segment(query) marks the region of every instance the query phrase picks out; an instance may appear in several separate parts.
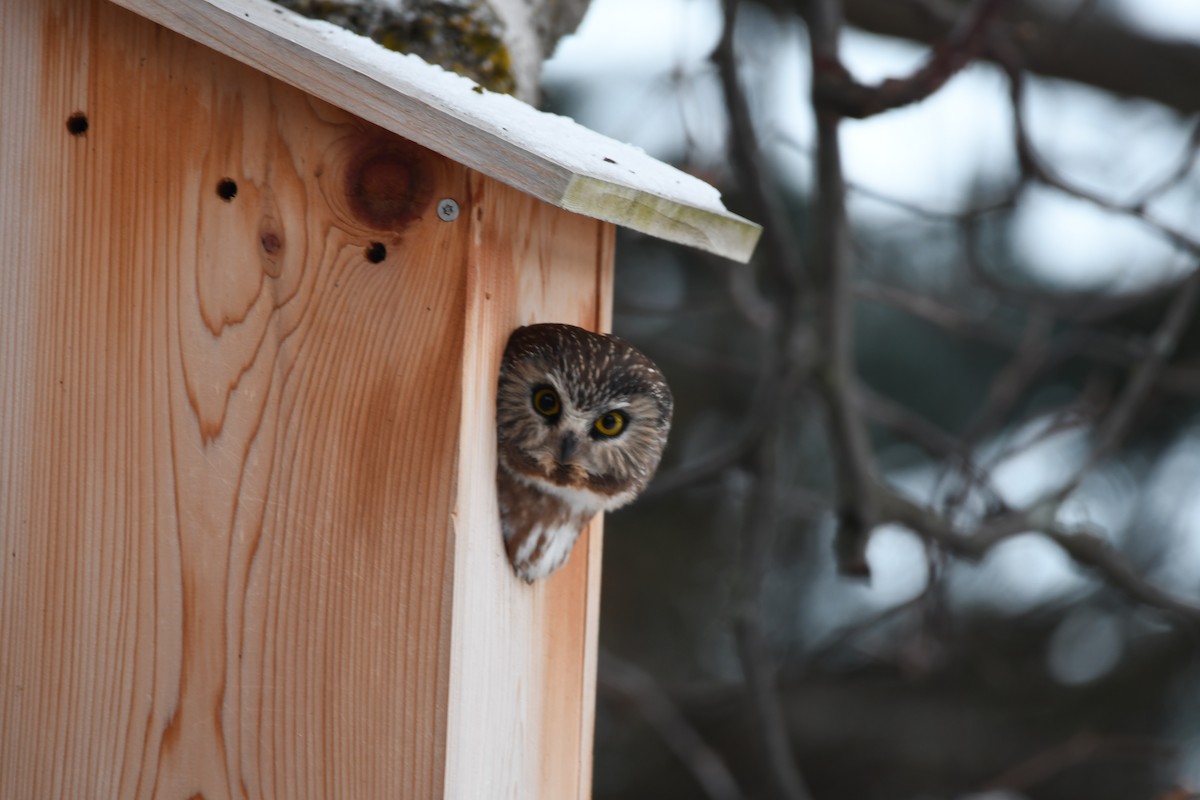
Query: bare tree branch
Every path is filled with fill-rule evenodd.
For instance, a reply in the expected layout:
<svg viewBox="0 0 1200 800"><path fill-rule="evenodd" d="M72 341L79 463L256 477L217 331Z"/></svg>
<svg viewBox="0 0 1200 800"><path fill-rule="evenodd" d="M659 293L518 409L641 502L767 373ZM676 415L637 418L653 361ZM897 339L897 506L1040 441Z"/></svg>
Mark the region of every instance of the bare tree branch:
<svg viewBox="0 0 1200 800"><path fill-rule="evenodd" d="M793 227L779 197L774 189L775 185L758 143L748 102L739 82L735 44L736 12L740 0L722 0L724 24L721 36L711 58L717 67L730 129L730 157L741 180L741 188L746 195L752 216L762 221L764 228L760 259L768 272L768 279L780 286L796 287L800 279L799 249L793 237Z"/></svg>
<svg viewBox="0 0 1200 800"><path fill-rule="evenodd" d="M599 660L598 683L601 690L620 697L650 725L668 747L690 772L706 796L712 800L743 800L744 795L721 756L708 746L671 698L646 671L602 649Z"/></svg>
<svg viewBox="0 0 1200 800"><path fill-rule="evenodd" d="M963 456L963 443L927 420L885 396L864 385L860 385L856 399L863 414L873 421L897 433L920 447L932 456L954 460Z"/></svg>
<svg viewBox="0 0 1200 800"><path fill-rule="evenodd" d="M755 477L750 501L744 511L734 617L734 630L748 695L749 706L761 745L772 790L780 800L807 800L810 796L794 756L790 735L780 712L773 661L762 632L762 591L778 527L782 502L778 462L779 441L768 433L779 426L793 387L791 378L800 370L793 357L793 326L798 324L798 309L793 299L802 281L796 244L762 158L746 101L738 80L734 38L738 0L723 0L723 31L713 57L719 71L729 120L731 159L741 167L753 203L776 230L769 234L763 258L767 282L778 298L775 330L763 330L765 342L760 381L755 393L764 412L751 423Z"/></svg>
<svg viewBox="0 0 1200 800"><path fill-rule="evenodd" d="M1060 4L1021 0L1011 14L1007 36L1017 42L1016 56L1029 70L1042 75L1085 83L1115 94L1147 98L1186 113L1200 112L1200 95L1192 84L1177 77L1200 74L1200 46L1188 42L1167 40L1147 35L1111 16L1099 14L1075 15ZM924 4L925 11L916 10L912 4L886 0L846 0L846 12L849 23L872 32L933 44L943 40L956 20L963 3L949 0ZM995 55L986 51L983 56L994 59Z"/></svg>
<svg viewBox="0 0 1200 800"><path fill-rule="evenodd" d="M1122 204L1079 186L1065 179L1046 163L1035 148L1028 133L1023 103L1025 79L1015 62L1005 62L1005 70L1009 74L1014 124L1014 137L1018 158L1024 172L1040 182L1068 195L1087 202L1103 210L1122 214L1138 219L1176 246L1200 255L1200 239L1164 221L1147 211L1143 200ZM998 37L993 37L992 46L996 52L1012 53L1013 47Z"/></svg>
<svg viewBox="0 0 1200 800"><path fill-rule="evenodd" d="M773 437L763 437L757 444L753 490L743 513L744 523L740 538L742 546L736 587L734 630L739 657L745 679L751 713L761 741L769 777L775 796L783 800L807 800L810 795L796 763L790 735L780 710L774 662L766 643L762 628L762 594L778 529L782 502L778 460L778 453L781 443Z"/></svg>
<svg viewBox="0 0 1200 800"><path fill-rule="evenodd" d="M1087 459L1075 476L1053 496L1058 503L1064 500L1076 489L1088 473L1117 450L1124 441L1147 398L1158 382L1168 360L1174 353L1186 326L1194 317L1197 300L1200 295L1200 268L1197 268L1172 302L1162 323L1154 334L1149 355L1133 372L1123 390L1097 431L1094 445Z"/></svg>
<svg viewBox="0 0 1200 800"><path fill-rule="evenodd" d="M1007 365L997 373L990 386L983 404L968 427L964 438L972 445L995 431L1021 399L1043 367L1047 354L1044 346L1049 336L1053 318L1042 309L1034 308L1030 313L1021 342Z"/></svg>
<svg viewBox="0 0 1200 800"><path fill-rule="evenodd" d="M839 142L840 114L823 107L815 82L813 101L817 112L815 161L816 181L810 254L810 266L816 318L816 339L824 345L824 358L817 371L817 385L825 405L838 496L836 514L838 521L835 545L840 569L844 574L866 576L870 572L865 556L867 539L876 522L871 488L874 484L874 470L866 428L858 414L856 371L854 361L853 314L853 261L845 203L846 193ZM809 6L809 29L814 76L827 64L839 63L838 38L841 25L840 0L814 0Z"/></svg>
<svg viewBox="0 0 1200 800"><path fill-rule="evenodd" d="M1053 518L1056 508L1038 506L1026 511L1011 511L983 522L970 534L963 533L940 514L920 506L888 489L879 493L885 519L903 525L918 534L930 538L950 553L972 560L979 560L998 544L1021 533L1039 533L1054 543L1076 563L1094 571L1101 580L1136 602L1171 613L1192 624L1200 624L1200 602L1179 597L1154 585L1134 570L1123 555L1114 550L1104 539L1094 534L1070 530L1059 525Z"/></svg>
<svg viewBox="0 0 1200 800"><path fill-rule="evenodd" d="M876 86L868 86L855 80L836 55L827 53L814 62L814 99L817 107L833 111L843 116L862 119L921 101L938 91L952 77L972 60L983 47L986 33L1008 0L972 0L972 7L944 40L937 43L925 64L907 77L887 79Z"/></svg>
<svg viewBox="0 0 1200 800"><path fill-rule="evenodd" d="M855 286L855 297L902 311L954 334L1007 350L1017 350L1026 338L1013 328L971 314L947 302L899 287L859 280ZM1143 362L1150 352L1149 346L1137 339L1119 336L1092 329L1080 329L1059 334L1041 344L1047 350L1042 370L1060 365L1067 359L1079 356L1098 363L1119 367L1135 366ZM1200 382L1200 370L1188 367L1164 365L1160 377L1160 386L1167 391L1194 395ZM1031 303L1036 296L1043 305L1052 305L1055 317L1086 319L1105 313L1107 309L1095 309L1090 313L1074 308L1075 298L1069 298L1061 305L1054 302L1056 298L1046 293L1030 294ZM1112 313L1145 304L1161 293L1157 290L1153 292L1136 293L1136 299L1125 296L1120 301L1097 298L1092 305L1111 307ZM1170 295L1176 296L1182 285L1182 281L1169 286Z"/></svg>
<svg viewBox="0 0 1200 800"><path fill-rule="evenodd" d="M1075 735L1053 747L1038 752L988 781L982 788L986 791L1002 789L1025 790L1049 780L1059 773L1083 763L1118 755L1131 756L1159 761L1173 758L1176 749L1160 742L1143 738L1102 736L1090 733Z"/></svg>
<svg viewBox="0 0 1200 800"><path fill-rule="evenodd" d="M1183 151L1176 163L1175 167L1144 189L1131 204L1134 208L1142 208L1154 199L1180 183L1196 168L1200 151L1200 118L1193 125L1192 131Z"/></svg>

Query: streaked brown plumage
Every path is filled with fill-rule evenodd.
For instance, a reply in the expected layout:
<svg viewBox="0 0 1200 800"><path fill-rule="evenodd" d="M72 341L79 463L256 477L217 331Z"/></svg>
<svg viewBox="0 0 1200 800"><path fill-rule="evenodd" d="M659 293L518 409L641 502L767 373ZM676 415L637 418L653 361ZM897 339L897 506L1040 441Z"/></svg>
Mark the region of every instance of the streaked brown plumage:
<svg viewBox="0 0 1200 800"><path fill-rule="evenodd" d="M510 337L501 366L497 402L498 460L497 482L502 525L507 553L517 575L528 582L546 577L565 563L580 531L597 512L617 508L630 502L648 484L661 458L671 420L672 396L661 373L648 358L619 337L597 334L566 324L542 324L518 328Z"/></svg>

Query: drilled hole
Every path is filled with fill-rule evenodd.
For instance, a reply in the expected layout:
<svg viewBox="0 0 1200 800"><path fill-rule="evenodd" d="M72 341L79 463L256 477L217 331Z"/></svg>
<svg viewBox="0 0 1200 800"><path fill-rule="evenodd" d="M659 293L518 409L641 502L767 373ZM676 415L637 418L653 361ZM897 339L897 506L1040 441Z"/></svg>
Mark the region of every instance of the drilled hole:
<svg viewBox="0 0 1200 800"><path fill-rule="evenodd" d="M230 201L237 195L238 187L236 182L228 177L219 181L217 185L217 193L220 198L226 201Z"/></svg>
<svg viewBox="0 0 1200 800"><path fill-rule="evenodd" d="M69 116L66 123L68 131L75 136L79 136L85 134L89 127L89 122L86 114L79 112L75 112Z"/></svg>
<svg viewBox="0 0 1200 800"><path fill-rule="evenodd" d="M379 242L373 242L365 249L365 255L368 261L375 264L381 263L387 257L387 251L385 245Z"/></svg>

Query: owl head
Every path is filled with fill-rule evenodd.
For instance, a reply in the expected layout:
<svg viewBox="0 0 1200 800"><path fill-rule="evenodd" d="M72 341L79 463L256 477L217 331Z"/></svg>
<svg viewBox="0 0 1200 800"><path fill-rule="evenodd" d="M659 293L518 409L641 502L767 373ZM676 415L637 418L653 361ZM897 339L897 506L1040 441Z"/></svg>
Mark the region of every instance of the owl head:
<svg viewBox="0 0 1200 800"><path fill-rule="evenodd" d="M648 358L622 339L563 324L538 324L517 329L510 337L502 360L497 399L498 455L501 466L520 482L566 501L580 510L599 511L617 508L631 501L651 479L662 457L672 416L672 396L661 373Z"/></svg>

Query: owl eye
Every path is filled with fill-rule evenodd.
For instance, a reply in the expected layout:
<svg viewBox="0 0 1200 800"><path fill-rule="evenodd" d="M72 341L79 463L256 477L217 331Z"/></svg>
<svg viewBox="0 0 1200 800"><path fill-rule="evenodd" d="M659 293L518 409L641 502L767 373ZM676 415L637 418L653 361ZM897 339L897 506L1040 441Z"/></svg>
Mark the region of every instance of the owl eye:
<svg viewBox="0 0 1200 800"><path fill-rule="evenodd" d="M604 436L609 437L613 437L622 432L626 423L626 417L624 413L620 411L610 411L597 419L594 424L595 431Z"/></svg>
<svg viewBox="0 0 1200 800"><path fill-rule="evenodd" d="M561 411L561 407L558 395L553 389L544 387L536 390L533 395L533 406L538 413L546 417L556 417Z"/></svg>

